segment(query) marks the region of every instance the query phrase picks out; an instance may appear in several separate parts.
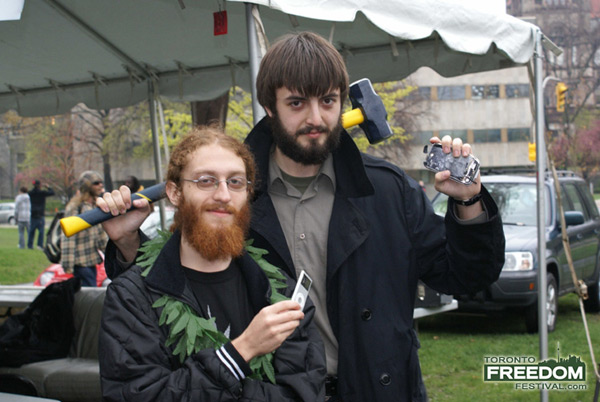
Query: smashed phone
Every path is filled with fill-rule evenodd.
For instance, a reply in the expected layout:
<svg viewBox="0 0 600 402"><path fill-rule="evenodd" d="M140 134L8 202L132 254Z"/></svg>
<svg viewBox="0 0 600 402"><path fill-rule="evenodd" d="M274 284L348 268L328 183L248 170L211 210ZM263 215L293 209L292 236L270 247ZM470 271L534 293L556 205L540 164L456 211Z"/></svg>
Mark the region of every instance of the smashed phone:
<svg viewBox="0 0 600 402"><path fill-rule="evenodd" d="M470 154L466 157L460 156L455 158L451 152L447 154L443 152L441 144L437 143L431 146L431 150L428 152L428 146L424 146L424 151L427 155L424 164L425 168L432 171L437 172L448 170L451 172L450 178L455 181L469 186L477 177L479 173L480 163L477 158Z"/></svg>

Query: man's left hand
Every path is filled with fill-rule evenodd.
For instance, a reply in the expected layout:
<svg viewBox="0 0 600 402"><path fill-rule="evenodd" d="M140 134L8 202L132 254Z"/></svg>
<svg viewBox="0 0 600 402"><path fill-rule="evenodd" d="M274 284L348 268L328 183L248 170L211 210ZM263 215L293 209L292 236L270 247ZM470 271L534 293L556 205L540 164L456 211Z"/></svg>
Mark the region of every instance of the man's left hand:
<svg viewBox="0 0 600 402"><path fill-rule="evenodd" d="M434 186L436 190L449 196L457 200L469 200L481 192L481 181L480 176L476 177L472 184L468 185L462 184L450 179L450 170L440 172L436 173ZM431 144L441 143L443 152L448 153L452 152L453 156L457 157L461 156L467 156L473 152L469 143L463 144L460 138L453 139L449 136L445 136L441 139L434 137L430 139ZM481 202L477 202L469 206L457 205L457 212L460 219L470 219L479 215L483 210Z"/></svg>
<svg viewBox="0 0 600 402"><path fill-rule="evenodd" d="M480 177L475 178L474 182L469 185L462 184L450 179L450 170L439 172L435 174L435 189L457 200L467 200L478 194L481 190L481 186ZM446 154L452 152L454 157L467 156L473 152L469 143L463 144L460 138L453 139L449 136L444 136L441 140L436 137L430 139L431 144L441 143L443 152Z"/></svg>

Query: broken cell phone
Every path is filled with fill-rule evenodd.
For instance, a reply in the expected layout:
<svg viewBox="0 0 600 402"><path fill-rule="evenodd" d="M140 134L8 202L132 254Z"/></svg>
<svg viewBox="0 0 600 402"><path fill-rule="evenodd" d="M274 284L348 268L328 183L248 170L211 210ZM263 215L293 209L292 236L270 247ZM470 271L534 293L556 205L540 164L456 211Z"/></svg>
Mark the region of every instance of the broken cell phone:
<svg viewBox="0 0 600 402"><path fill-rule="evenodd" d="M469 185L474 182L479 173L480 163L477 158L470 154L466 157L460 156L455 158L451 152L447 154L443 152L441 144L437 143L432 145L430 151L426 145L423 152L427 154L424 164L425 168L432 171L437 172L448 170L451 172L450 178L455 181L465 185Z"/></svg>

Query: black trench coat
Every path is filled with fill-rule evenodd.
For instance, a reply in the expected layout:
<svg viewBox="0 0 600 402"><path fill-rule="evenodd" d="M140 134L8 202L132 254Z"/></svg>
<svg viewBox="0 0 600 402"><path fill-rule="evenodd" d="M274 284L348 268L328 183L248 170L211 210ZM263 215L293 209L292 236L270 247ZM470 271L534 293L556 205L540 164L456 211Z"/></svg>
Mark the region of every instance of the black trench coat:
<svg viewBox="0 0 600 402"><path fill-rule="evenodd" d="M504 262L504 235L496 204L484 188L484 198L489 220L483 224L461 225L456 219L452 200L445 221L435 214L421 187L397 167L379 159L360 153L347 133L343 131L340 146L333 154L336 179L336 193L329 228L327 271L327 311L332 328L339 343L338 392L344 402L426 400L417 353L419 342L413 327L413 310L418 278L437 291L449 294L475 292L494 282L498 277ZM259 185L253 205L250 237L255 240L255 245L270 251L266 258L295 278L295 271L286 241L267 190L269 154L272 144L269 125L263 119L245 140L254 153L258 165Z"/></svg>

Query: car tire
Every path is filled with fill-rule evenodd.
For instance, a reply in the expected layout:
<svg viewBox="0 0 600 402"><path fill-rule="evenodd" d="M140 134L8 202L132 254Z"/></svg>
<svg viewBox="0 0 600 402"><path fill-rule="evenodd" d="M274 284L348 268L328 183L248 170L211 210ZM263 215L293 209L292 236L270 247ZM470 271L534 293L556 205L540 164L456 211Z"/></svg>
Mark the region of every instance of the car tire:
<svg viewBox="0 0 600 402"><path fill-rule="evenodd" d="M546 308L548 328L548 332L552 332L555 330L558 313L558 289L555 277L550 272L547 276L547 295ZM526 328L528 333L534 333L538 332L538 304L537 302L525 309L525 320Z"/></svg>
<svg viewBox="0 0 600 402"><path fill-rule="evenodd" d="M17 224L16 223L16 219L13 217L9 217L8 222L8 224L13 225Z"/></svg>
<svg viewBox="0 0 600 402"><path fill-rule="evenodd" d="M584 301L584 307L586 312L595 313L600 311L600 272L599 272L593 285L588 286L588 299Z"/></svg>

